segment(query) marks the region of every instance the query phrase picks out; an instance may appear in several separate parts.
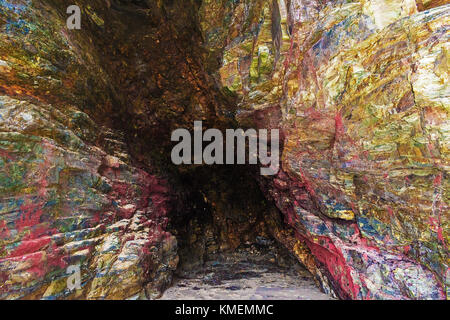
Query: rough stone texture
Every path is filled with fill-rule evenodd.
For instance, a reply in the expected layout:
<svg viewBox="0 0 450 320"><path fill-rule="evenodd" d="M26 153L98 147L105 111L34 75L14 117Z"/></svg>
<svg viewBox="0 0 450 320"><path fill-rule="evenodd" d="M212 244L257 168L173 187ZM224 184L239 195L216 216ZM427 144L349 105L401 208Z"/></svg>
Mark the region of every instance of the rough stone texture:
<svg viewBox="0 0 450 320"><path fill-rule="evenodd" d="M6 120L1 123L1 199L0 203L1 223L1 252L0 265L2 282L0 293L0 298L42 298L47 299L62 298L126 298L142 291L151 279L156 280L148 285L149 293L153 293L170 283L170 273L164 273L176 267L176 239L164 230L167 224L167 187L154 176L127 164L97 147L85 142L79 138L86 135L97 136L94 123L81 111L65 109L63 114L49 105L34 104L1 96L0 116ZM81 265L82 288L72 293L68 292L66 268L71 265Z"/></svg>
<svg viewBox="0 0 450 320"><path fill-rule="evenodd" d="M125 299L137 294L149 298L157 296L171 283L171 275L177 264L176 239L165 230L168 222L167 214L169 209L167 182L149 173L152 169L136 167L131 161L122 136L119 132L99 126L80 108L105 112L112 106L115 97L90 42L84 38L73 44L65 29L65 19L52 7L43 2L1 0L0 5L0 205L0 299L38 298L47 299ZM67 286L67 268L72 265L81 265L81 289L70 291Z"/></svg>
<svg viewBox="0 0 450 320"><path fill-rule="evenodd" d="M197 257L214 248L232 250L259 235L270 235L283 244L306 266L326 291L344 299L444 299L448 284L448 159L449 147L448 28L450 7L440 0L376 0L364 1L268 0L141 1L111 0L0 0L0 298L154 298L168 286L177 263L177 241L168 231L168 217L179 218L186 228L174 227L187 246L181 253L195 269ZM193 120L204 120L207 127L228 128L235 125L280 128L283 136L282 169L277 176L259 180L264 195L275 202L285 221L253 191L245 193L250 175L241 174L241 180L232 179L247 169L195 167L170 167L170 130L179 127L190 127ZM66 9L69 4L81 5L83 17L81 31L68 31L65 25ZM68 293L66 267L82 263L82 289ZM173 210L172 189L183 189L190 202ZM170 183L159 177L168 174ZM196 212L191 221L187 215Z"/></svg>
<svg viewBox="0 0 450 320"><path fill-rule="evenodd" d="M448 27L450 7L439 1L422 2L373 0L369 1L256 1L204 1L200 13L200 21L207 48L212 56L217 56L223 61L217 75L225 87L239 96L241 123L265 127L278 127L283 131L284 143L282 170L274 179L262 181L263 190L274 199L285 217L285 222L295 229L299 250L294 250L302 261L313 260L312 271L341 298L362 299L416 298L445 299L449 235L448 212L449 98L448 75Z"/></svg>

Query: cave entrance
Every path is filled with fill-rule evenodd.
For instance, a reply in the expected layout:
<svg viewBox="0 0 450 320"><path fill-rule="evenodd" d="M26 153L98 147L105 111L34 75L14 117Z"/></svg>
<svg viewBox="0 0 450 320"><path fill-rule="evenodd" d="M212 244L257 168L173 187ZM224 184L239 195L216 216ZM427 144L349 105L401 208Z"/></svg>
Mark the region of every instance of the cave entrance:
<svg viewBox="0 0 450 320"><path fill-rule="evenodd" d="M195 121L203 121L205 128L215 128L222 131L248 126L235 120L239 110L238 97L218 85L217 76L222 54L221 49L211 52L206 49L198 16L200 1L167 1L115 0L108 6L90 1L94 12L102 17L104 27L100 27L94 22L85 21L82 31L77 34L76 42L92 44L94 54L108 84L107 103L99 103L95 94L86 104L88 113L100 124L123 133L127 153L133 165L155 174L167 177L175 197L169 217L169 232L177 237L179 262L173 285L162 298L264 298L297 299L318 298L319 290L314 284L313 277L291 254L294 249L285 244L290 241L279 241L280 233L286 233L287 227L277 209L262 193L258 181L261 177L259 167L239 165L197 165L175 166L171 160L171 133L178 128L190 128ZM66 9L59 1L52 2L52 6L58 7L63 16Z"/></svg>
<svg viewBox="0 0 450 320"><path fill-rule="evenodd" d="M174 276L172 286L163 293L161 299L329 299L329 296L321 292L314 281L313 275L282 245L275 239L277 228L283 228L282 218L278 211L262 194L254 174L259 172L250 166L199 166L180 173L180 185L184 186L181 190L188 190L180 200L180 204L171 216L170 232L177 236L178 245L179 264Z"/></svg>

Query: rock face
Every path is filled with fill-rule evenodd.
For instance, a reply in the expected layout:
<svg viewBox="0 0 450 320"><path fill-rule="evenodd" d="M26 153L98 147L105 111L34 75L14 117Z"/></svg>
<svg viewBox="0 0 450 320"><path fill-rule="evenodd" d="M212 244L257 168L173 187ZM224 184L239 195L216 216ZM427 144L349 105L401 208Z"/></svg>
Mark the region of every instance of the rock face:
<svg viewBox="0 0 450 320"><path fill-rule="evenodd" d="M5 298L126 298L139 293L154 294L170 283L170 270L176 268L176 238L164 231L167 224L167 186L156 177L130 165L97 147L90 139L99 139L102 134L87 115L75 109L66 108L62 112L49 105L39 103L35 104L2 96L0 100L1 134L1 218L1 286L0 297ZM70 293L67 286L68 276L66 271L69 266L81 266L81 289ZM104 132L104 142L120 144L110 132Z"/></svg>
<svg viewBox="0 0 450 320"><path fill-rule="evenodd" d="M157 176L149 174L150 168L139 168L132 162L120 133L97 125L81 108L107 110L115 99L100 67L94 50L85 42L72 43L64 29L65 20L61 19L56 10L44 3L31 4L27 1L0 1L0 70L0 210L0 299L34 298L51 299L123 299L138 295L145 297L155 297L171 283L171 273L177 266L177 240L166 230L169 207L167 182ZM80 268L81 287L70 291L68 285L70 267Z"/></svg>
<svg viewBox="0 0 450 320"><path fill-rule="evenodd" d="M224 86L239 96L241 110L240 121L262 127L279 127L284 133L282 169L274 179L261 181L263 188L276 202L288 225L295 229L298 246L297 254L322 281L324 287L331 288L340 298L361 299L421 298L434 299L445 298L449 235L448 178L449 141L448 30L450 7L439 2L428 2L425 10L424 4L411 1L319 1L204 1L200 13L205 45L211 54L222 58L222 65L217 74Z"/></svg>
<svg viewBox="0 0 450 320"><path fill-rule="evenodd" d="M326 291L342 299L445 299L448 286L449 198L449 91L448 82L449 58L448 31L450 8L444 1L402 0L317 1L313 0L263 0L143 1L105 0L48 1L0 0L0 299L97 299L156 298L169 285L179 258L187 260L185 272L197 267L205 253L237 249L242 243L271 235L302 262ZM258 190L246 191L255 184L248 168L175 167L170 164L170 133L174 128L192 126L192 120L203 120L206 127L228 128L234 126L282 129L282 170L274 177L256 177L266 203ZM82 7L82 30L66 29L66 8L73 3ZM74 266L80 266L81 288L70 290L67 284Z"/></svg>

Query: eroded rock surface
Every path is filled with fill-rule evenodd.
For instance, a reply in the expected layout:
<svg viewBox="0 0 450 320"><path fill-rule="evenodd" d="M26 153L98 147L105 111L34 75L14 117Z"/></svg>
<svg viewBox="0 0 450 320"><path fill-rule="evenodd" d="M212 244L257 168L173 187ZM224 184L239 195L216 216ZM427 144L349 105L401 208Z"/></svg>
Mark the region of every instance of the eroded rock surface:
<svg viewBox="0 0 450 320"><path fill-rule="evenodd" d="M122 133L98 125L83 110L99 108L93 115L111 107L116 98L91 44L84 37L74 44L65 29L65 20L54 8L43 2L19 1L0 1L0 92L0 299L34 298L51 299L71 298L106 299L124 299L137 294L149 298L157 296L171 283L171 273L177 266L177 243L175 237L165 231L168 221L168 186L165 180L149 173L152 169L132 164ZM79 289L70 291L67 283L69 266L80 266L81 285Z"/></svg>
<svg viewBox="0 0 450 320"><path fill-rule="evenodd" d="M320 1L310 0L253 0L155 1L95 0L57 1L0 0L0 299L40 298L49 299L77 298L106 299L155 298L169 285L180 255L188 273L200 267L209 255L232 250L261 236L272 237L284 245L311 272L327 293L345 299L445 299L448 286L448 164L449 144L448 31L450 7L445 1L401 0ZM175 167L170 164L170 131L178 127L191 127L193 120L203 120L206 127L230 128L235 126L282 129L282 165L277 177L254 177L251 168ZM66 29L66 7L75 3L82 8L82 30ZM73 292L67 289L67 267L81 264L82 288ZM255 185L248 179L257 179L263 193L245 191Z"/></svg>
<svg viewBox="0 0 450 320"><path fill-rule="evenodd" d="M200 12L202 28L210 54L221 57L222 63L218 73L223 85L240 96L241 123L249 123L261 127L278 127L285 133L281 172L274 179L262 181L263 188L275 201L285 216L285 222L294 228L301 250L296 251L301 260L313 260L310 270L342 298L362 299L417 298L441 299L445 297L446 277L448 270L448 162L449 148L448 26L450 7L439 2L429 2L425 11L422 3L417 4L413 1L284 1L204 2ZM214 14L220 7L222 15Z"/></svg>
<svg viewBox="0 0 450 320"><path fill-rule="evenodd" d="M126 298L137 293L155 294L171 282L170 270L175 269L177 261L175 237L164 231L168 221L167 187L164 182L142 170L131 165L80 138L87 135L98 138L101 132L85 113L67 108L62 112L49 105L29 103L2 96L0 114L4 120L0 126L2 159L0 212L2 217L1 228L1 298L16 298ZM72 265L81 266L82 289L70 293L67 286L68 277L67 268ZM109 144L115 139L111 134L104 133Z"/></svg>

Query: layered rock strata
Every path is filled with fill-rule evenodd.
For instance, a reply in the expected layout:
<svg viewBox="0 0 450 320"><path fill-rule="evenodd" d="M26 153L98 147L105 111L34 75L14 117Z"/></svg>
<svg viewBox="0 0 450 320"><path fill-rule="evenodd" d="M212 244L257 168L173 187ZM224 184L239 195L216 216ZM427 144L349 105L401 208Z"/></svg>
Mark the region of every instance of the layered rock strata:
<svg viewBox="0 0 450 320"><path fill-rule="evenodd" d="M262 181L263 188L276 202L285 217L285 222L295 229L299 259L313 261L311 271L323 279L322 283L342 298L361 299L423 298L444 299L448 269L448 162L449 148L448 26L450 7L440 2L417 3L413 1L335 1L329 2L292 0L288 1L255 1L227 2L205 1L200 11L202 29L210 55L221 57L222 63L217 75L225 87L239 96L241 123L250 123L256 126L280 128L284 134L281 172L273 179Z"/></svg>

